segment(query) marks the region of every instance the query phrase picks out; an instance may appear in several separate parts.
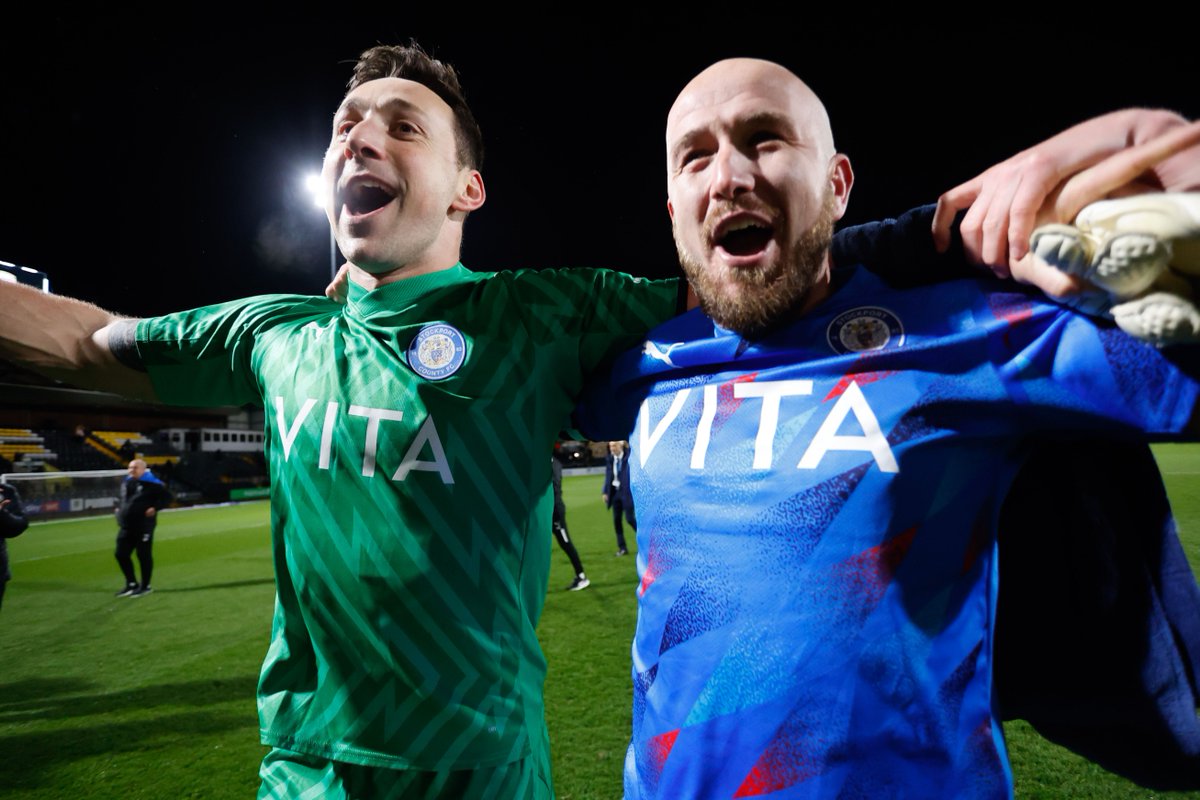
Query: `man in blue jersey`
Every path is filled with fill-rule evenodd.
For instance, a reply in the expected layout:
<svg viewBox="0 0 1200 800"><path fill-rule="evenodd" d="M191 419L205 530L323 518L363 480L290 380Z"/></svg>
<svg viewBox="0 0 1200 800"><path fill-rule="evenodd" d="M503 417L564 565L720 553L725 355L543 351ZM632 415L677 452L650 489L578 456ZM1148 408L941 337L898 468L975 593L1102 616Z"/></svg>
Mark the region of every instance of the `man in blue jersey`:
<svg viewBox="0 0 1200 800"><path fill-rule="evenodd" d="M701 305L651 332L643 349L622 356L608 385L597 388L580 421L597 438L622 438L632 425L631 471L639 517L639 619L633 647L634 731L626 762L625 797L1007 797L1013 787L992 688L998 571L995 530L1002 503L1033 437L1065 430L1133 440L1144 433L1178 435L1188 429L1200 387L1151 348L1003 284L970 280L900 292L831 257L832 227L845 211L854 177L848 158L836 151L825 108L807 86L780 65L740 58L709 67L684 88L667 118L668 204L681 261ZM1157 689L1195 700L1185 661Z"/></svg>

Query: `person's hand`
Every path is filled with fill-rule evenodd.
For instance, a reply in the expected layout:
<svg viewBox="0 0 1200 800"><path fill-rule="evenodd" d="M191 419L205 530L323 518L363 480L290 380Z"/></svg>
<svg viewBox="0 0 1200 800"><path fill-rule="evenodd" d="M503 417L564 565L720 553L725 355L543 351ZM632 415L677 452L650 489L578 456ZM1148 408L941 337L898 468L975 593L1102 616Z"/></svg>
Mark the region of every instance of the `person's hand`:
<svg viewBox="0 0 1200 800"><path fill-rule="evenodd" d="M609 501L609 498L607 493L602 493L602 498L603 502L607 505Z"/></svg>
<svg viewBox="0 0 1200 800"><path fill-rule="evenodd" d="M12 502L11 501L11 500L4 498L6 499L0 499L0 509L2 509Z"/></svg>
<svg viewBox="0 0 1200 800"><path fill-rule="evenodd" d="M1029 236L1037 225L1071 222L1082 207L1105 196L1157 190L1182 191L1200 187L1200 123L1191 123L1171 112L1134 109L1104 115L1085 122L1020 153L940 196L932 230L938 251L948 248L952 224L958 212L967 209L960 226L965 252L972 261L989 266L997 275L1033 283L1049 294L1060 297L1080 289L1080 283L1069 280L1033 260L1027 260Z"/></svg>
<svg viewBox="0 0 1200 800"><path fill-rule="evenodd" d="M1200 190L1200 120L1170 126L1157 135L1118 151L1090 168L1077 172L1065 180L1054 195L1053 213L1059 222L1074 220L1085 207L1099 200L1149 192L1188 192ZM1041 216L1047 216L1050 210L1046 209Z"/></svg>
<svg viewBox="0 0 1200 800"><path fill-rule="evenodd" d="M335 302L344 304L347 299L349 276L348 277L349 263L344 263L339 269L333 280L326 288L324 293L327 298Z"/></svg>
<svg viewBox="0 0 1200 800"><path fill-rule="evenodd" d="M146 509L145 516L152 519L156 514L156 509L152 507Z"/></svg>

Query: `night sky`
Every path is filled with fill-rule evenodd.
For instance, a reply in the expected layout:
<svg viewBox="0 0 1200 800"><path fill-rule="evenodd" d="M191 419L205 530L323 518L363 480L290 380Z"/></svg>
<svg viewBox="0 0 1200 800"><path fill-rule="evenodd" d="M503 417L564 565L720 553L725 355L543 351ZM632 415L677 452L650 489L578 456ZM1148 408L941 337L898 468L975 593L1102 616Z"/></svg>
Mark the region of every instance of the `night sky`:
<svg viewBox="0 0 1200 800"><path fill-rule="evenodd" d="M372 44L417 41L456 67L485 134L487 204L468 221L463 261L474 269L604 265L651 277L677 270L665 207L663 126L672 99L693 74L719 57L750 55L781 61L806 79L828 104L839 149L850 155L857 176L847 223L890 216L923 202L1008 155L1088 116L1130 105L1162 106L1200 117L1200 51L1173 34L1151 41L1138 24L1110 24L1068 46L1076 29L1068 25L956 30L863 24L854 10L799 30L770 4L753 5L754 14L710 14L698 3L685 29L600 18L588 24L556 25L552 38L511 31L412 22L399 3L382 21L345 23L366 15L345 6L323 23L241 17L212 22L213 13L184 12L186 24L170 26L130 11L47 16L38 24L0 30L0 196L0 259L49 272L53 289L136 317L263 292L320 292L330 271L328 226L303 189L302 175L318 168L355 55Z"/></svg>

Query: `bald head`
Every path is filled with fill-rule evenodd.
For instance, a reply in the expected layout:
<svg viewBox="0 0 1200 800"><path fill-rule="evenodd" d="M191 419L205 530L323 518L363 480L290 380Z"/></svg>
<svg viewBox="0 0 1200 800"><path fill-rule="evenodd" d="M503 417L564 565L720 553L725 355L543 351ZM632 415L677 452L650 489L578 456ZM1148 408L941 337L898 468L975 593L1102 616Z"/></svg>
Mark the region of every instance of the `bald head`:
<svg viewBox="0 0 1200 800"><path fill-rule="evenodd" d="M128 472L129 476L135 479L139 479L146 471L148 467L147 463L143 460L139 458L135 458L128 463Z"/></svg>
<svg viewBox="0 0 1200 800"><path fill-rule="evenodd" d="M844 213L853 179L848 158L835 152L828 116L822 103L800 79L779 64L755 59L730 59L712 65L686 84L669 112L666 132L668 205L680 260L703 310L722 327L745 334L759 334L824 300L830 289L829 247L834 223Z"/></svg>
<svg viewBox="0 0 1200 800"><path fill-rule="evenodd" d="M821 100L807 85L791 71L774 62L749 58L734 58L716 62L695 76L678 95L668 115L666 132L669 170L672 162L673 142L679 142L695 131L698 119L723 110L725 117L731 117L748 105L764 107L788 118L797 129L797 133L818 150L823 158L829 159L836 152L828 114Z"/></svg>

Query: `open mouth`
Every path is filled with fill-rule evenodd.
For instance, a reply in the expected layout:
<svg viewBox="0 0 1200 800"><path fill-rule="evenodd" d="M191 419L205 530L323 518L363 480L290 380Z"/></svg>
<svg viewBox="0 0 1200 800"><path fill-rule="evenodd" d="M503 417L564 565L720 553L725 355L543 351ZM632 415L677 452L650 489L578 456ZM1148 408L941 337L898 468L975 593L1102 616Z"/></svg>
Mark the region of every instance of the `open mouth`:
<svg viewBox="0 0 1200 800"><path fill-rule="evenodd" d="M742 219L734 223L720 233L715 242L716 246L733 256L749 256L764 251L773 236L773 230L769 225L753 219Z"/></svg>
<svg viewBox="0 0 1200 800"><path fill-rule="evenodd" d="M389 187L377 182L369 180L355 182L345 188L343 195L343 201L346 208L352 215L365 215L377 210L391 202L396 196L396 192Z"/></svg>

